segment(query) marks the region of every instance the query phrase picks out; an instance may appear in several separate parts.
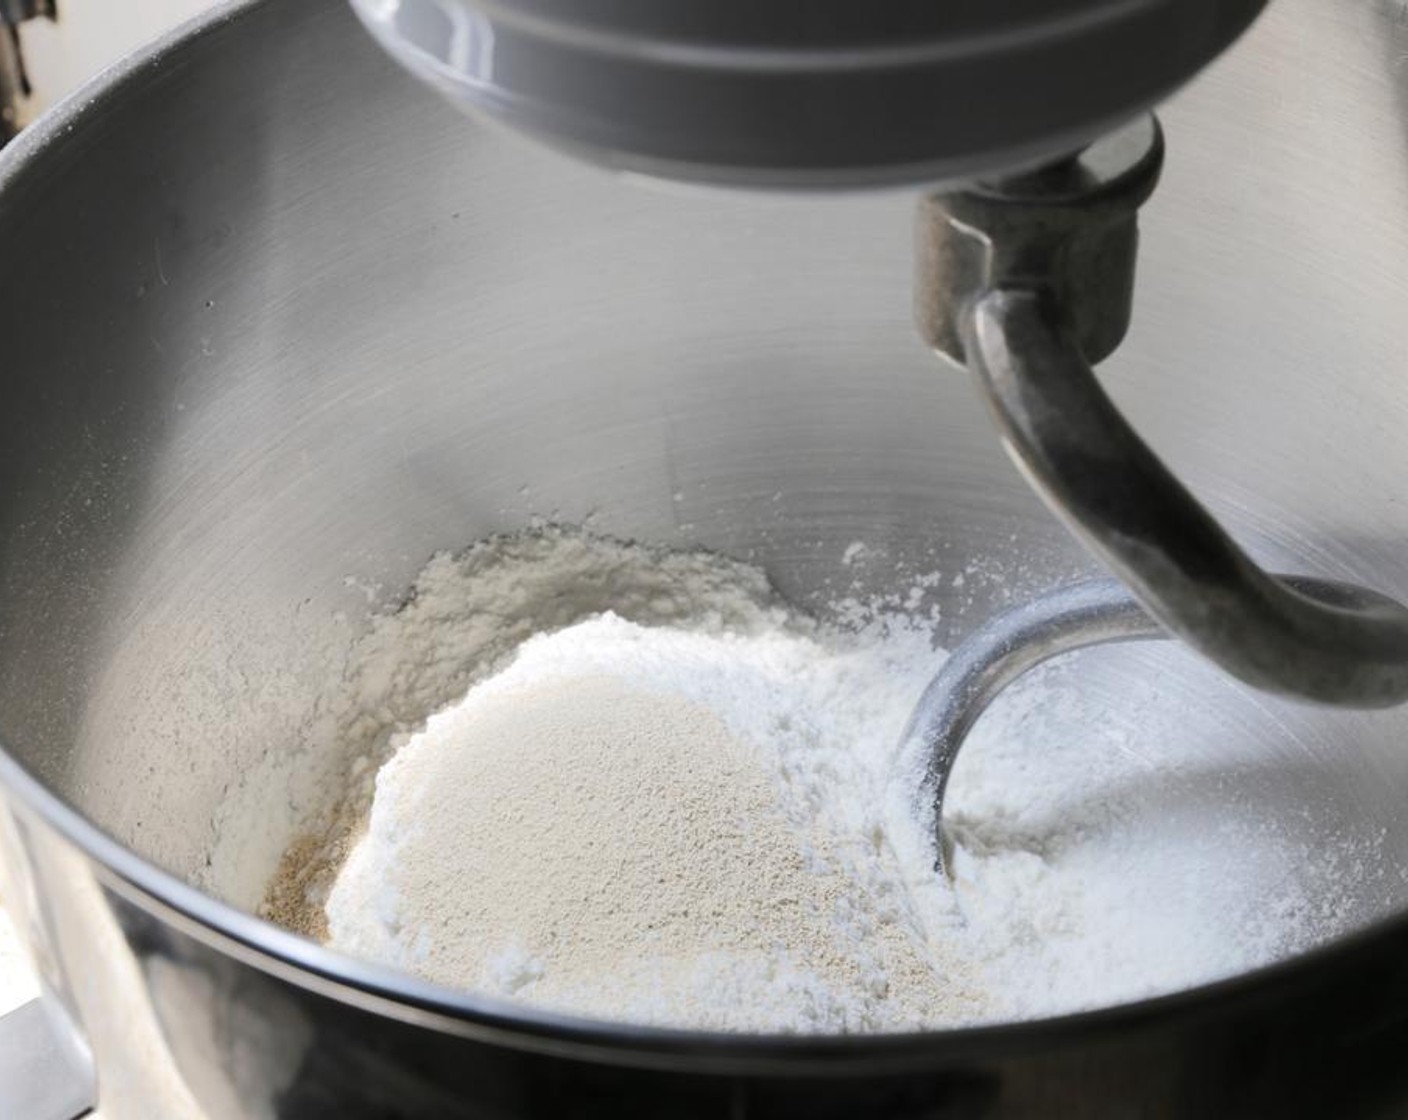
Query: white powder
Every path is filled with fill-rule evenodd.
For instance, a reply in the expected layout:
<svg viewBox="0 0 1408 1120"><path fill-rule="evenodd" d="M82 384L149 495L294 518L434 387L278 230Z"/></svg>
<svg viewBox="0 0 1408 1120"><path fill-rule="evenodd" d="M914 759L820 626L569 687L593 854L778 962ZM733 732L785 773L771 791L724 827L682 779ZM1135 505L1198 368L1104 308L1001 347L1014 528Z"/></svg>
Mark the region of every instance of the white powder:
<svg viewBox="0 0 1408 1120"><path fill-rule="evenodd" d="M918 938L880 916L861 929L847 914L874 908L829 851L825 837L789 828L759 753L738 740L710 709L615 675L557 677L552 662L605 627L604 642L623 641L651 650L648 631L608 618L574 628L521 657L510 671L475 689L464 703L436 716L381 771L368 839L353 852L328 902L335 946L401 965L430 978L584 1013L704 1026L852 1031L891 1028L940 1003L973 1004L973 990L931 965ZM721 986L745 997L720 1000Z"/></svg>
<svg viewBox="0 0 1408 1120"><path fill-rule="evenodd" d="M400 609L374 616L370 630L355 643L304 723L292 753L271 752L267 773L249 784L255 794L232 798L216 827L216 855L243 847L247 837L269 832L269 792L283 789L299 829L268 889L260 912L270 919L311 936L325 935L322 906L332 873L343 858L348 837L369 810L376 771L410 730L456 699L535 633L554 631L607 610L655 624L682 622L705 632L743 631L782 624L788 617L759 571L711 556L629 545L584 534L548 528L484 540L457 555L439 554L428 563ZM198 884L225 894L233 875L223 870Z"/></svg>
<svg viewBox="0 0 1408 1120"><path fill-rule="evenodd" d="M380 737L357 773L376 782L364 833L341 868L326 906L331 945L450 984L559 1010L630 1022L740 1030L877 1031L1028 1017L1101 1005L1195 984L1272 958L1309 938L1304 892L1274 834L1230 836L1241 858L1210 866L1207 846L1166 834L1106 792L1131 781L1157 784L1166 777L1131 750L1124 730L1098 724L1057 680L1020 687L981 724L953 781L959 884L952 889L933 873L932 823L915 800L921 759L901 756L898 738L914 699L942 660L923 626L890 618L842 635L817 626L778 603L757 571L702 554L679 555L555 531L497 540L432 564L405 608L380 622L364 646L345 711L364 713Z"/></svg>

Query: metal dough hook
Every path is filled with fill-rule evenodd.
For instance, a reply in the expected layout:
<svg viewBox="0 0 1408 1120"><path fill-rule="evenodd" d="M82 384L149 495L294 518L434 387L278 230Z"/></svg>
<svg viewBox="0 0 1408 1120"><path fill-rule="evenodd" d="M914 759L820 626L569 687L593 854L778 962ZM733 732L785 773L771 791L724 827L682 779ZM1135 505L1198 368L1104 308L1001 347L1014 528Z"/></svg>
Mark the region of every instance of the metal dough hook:
<svg viewBox="0 0 1408 1120"><path fill-rule="evenodd" d="M1091 366L1113 352L1129 326L1137 236L1136 213L1156 184L1163 157L1162 133L1153 117L1146 117L1059 164L1020 176L926 198L920 209L918 319L924 339L938 352L970 369L1015 463L1050 507L1120 581L1078 585L1002 614L962 642L923 696L908 726L931 748L927 783L936 807L941 866L949 863L941 811L948 775L964 736L993 697L1020 674L1058 653L1094 644L1161 637L1179 637L1242 682L1282 695L1332 705L1375 709L1408 701L1408 610L1395 600L1353 584L1268 574L1252 560L1140 439L1102 390Z"/></svg>

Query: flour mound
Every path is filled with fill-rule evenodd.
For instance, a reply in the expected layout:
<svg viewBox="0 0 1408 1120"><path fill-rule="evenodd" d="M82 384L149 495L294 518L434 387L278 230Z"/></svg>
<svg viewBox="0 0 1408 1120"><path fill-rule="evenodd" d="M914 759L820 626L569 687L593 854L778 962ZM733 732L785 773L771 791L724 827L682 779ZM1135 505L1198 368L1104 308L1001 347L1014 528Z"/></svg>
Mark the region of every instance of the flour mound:
<svg viewBox="0 0 1408 1120"><path fill-rule="evenodd" d="M1174 991L1270 962L1333 934L1343 925L1337 895L1304 870L1361 852L1306 848L1203 774L1183 774L1181 737L1214 731L1154 674L1126 682L1116 703L1084 687L1077 662L1032 674L1004 693L975 729L951 782L948 823L957 839L955 883L934 873L933 812L918 799L925 758L900 736L915 701L944 660L912 593L889 597L890 615L845 600L825 626L786 606L757 569L702 552L677 553L557 528L493 539L430 563L401 607L372 621L313 720L304 750L322 760L333 807L290 848L264 912L333 946L461 989L597 1019L690 1028L821 1033L913 1030L1042 1017ZM1149 726L1170 741L1148 744Z"/></svg>
<svg viewBox="0 0 1408 1120"><path fill-rule="evenodd" d="M875 826L864 844L847 844L848 793L825 787L829 744L784 685L804 665L815 673L838 655L806 637L775 634L748 639L641 627L609 614L527 643L511 666L435 716L381 769L367 834L350 855L327 902L332 945L445 982L559 1010L665 1025L770 1031L847 1032L901 1028L939 1007L971 1017L982 1002L968 972L956 960L939 961L922 937L922 921L902 904L899 863ZM858 688L866 684L853 667L832 668Z"/></svg>

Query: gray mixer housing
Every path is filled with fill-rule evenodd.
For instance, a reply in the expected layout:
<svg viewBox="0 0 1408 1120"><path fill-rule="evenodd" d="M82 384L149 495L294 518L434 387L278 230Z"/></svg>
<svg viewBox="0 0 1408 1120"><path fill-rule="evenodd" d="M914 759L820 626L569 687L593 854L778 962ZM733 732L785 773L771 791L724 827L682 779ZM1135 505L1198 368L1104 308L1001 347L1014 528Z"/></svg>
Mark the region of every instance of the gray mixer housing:
<svg viewBox="0 0 1408 1120"><path fill-rule="evenodd" d="M763 187L838 188L955 180L1036 164L1078 148L1166 97L1235 40L1265 5L1261 0L579 0L352 0L367 26L403 63L458 103L597 163L666 178Z"/></svg>

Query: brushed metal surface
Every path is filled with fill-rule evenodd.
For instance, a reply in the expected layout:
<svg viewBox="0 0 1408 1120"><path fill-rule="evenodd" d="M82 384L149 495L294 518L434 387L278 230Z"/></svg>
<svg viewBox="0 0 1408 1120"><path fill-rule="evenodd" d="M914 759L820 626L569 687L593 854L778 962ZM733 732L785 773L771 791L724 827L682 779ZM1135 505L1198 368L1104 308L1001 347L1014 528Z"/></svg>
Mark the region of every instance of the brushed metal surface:
<svg viewBox="0 0 1408 1120"><path fill-rule="evenodd" d="M902 196L809 200L644 189L467 123L384 60L338 1L237 4L211 17L181 47L129 64L0 157L0 387L0 775L11 796L5 860L34 942L91 1038L106 1103L177 1099L212 1116L373 1115L555 1115L578 1093L615 1094L621 1115L655 1115L669 1093L686 1115L919 1115L1001 1115L1044 1100L1051 1115L1206 1116L1246 1101L1354 1105L1344 1086L1400 1104L1407 849L1405 715L1330 713L1251 697L1166 648L1083 660L1082 688L1145 735L1152 762L1177 761L1193 784L1147 794L1157 811L1192 828L1234 813L1288 830L1312 852L1332 837L1362 844L1360 863L1304 868L1343 889L1345 922L1376 927L1367 940L1236 987L1022 1030L810 1045L631 1034L526 1017L337 958L246 917L281 843L277 834L215 844L231 805L316 797L320 767L296 756L297 716L369 608L347 576L396 596L431 553L548 514L623 535L709 546L764 564L786 593L822 608L851 540L870 541L882 559L861 574L882 591L905 565L972 574L940 603L953 634L969 629L997 602L1091 571L1006 463L964 378L936 366L910 328L911 199ZM1371 0L1279 0L1243 43L1164 112L1170 145L1163 186L1146 211L1133 329L1103 379L1132 422L1263 563L1408 594L1407 424L1408 100L1402 6ZM1159 702L1131 712L1120 699L1154 678ZM846 1089L802 1084L820 1068L851 1071ZM232 907L178 885L187 879L217 887ZM1363 1019L1354 1047L1329 1045Z"/></svg>

